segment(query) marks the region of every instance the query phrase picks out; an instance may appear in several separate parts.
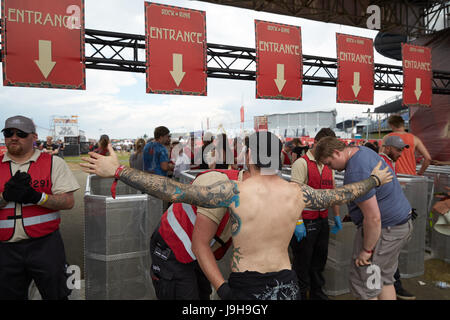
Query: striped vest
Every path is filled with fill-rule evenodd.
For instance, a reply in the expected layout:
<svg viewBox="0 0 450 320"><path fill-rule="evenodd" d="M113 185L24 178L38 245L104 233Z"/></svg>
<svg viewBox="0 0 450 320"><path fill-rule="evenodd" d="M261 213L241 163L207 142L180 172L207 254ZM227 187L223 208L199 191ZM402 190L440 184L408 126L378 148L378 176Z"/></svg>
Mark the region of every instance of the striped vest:
<svg viewBox="0 0 450 320"><path fill-rule="evenodd" d="M160 235L173 252L177 260L182 263L189 263L197 259L192 251L192 236L195 223L197 216L197 207L192 205L183 203L173 203L162 216L159 231ZM210 244L211 248L217 241L222 245L214 251L215 258L218 260L224 256L232 241L231 237L224 242L220 237L230 219L229 211L227 210L219 225L216 233ZM197 176L212 171L217 171L226 174L230 180L238 180L239 170L208 170L201 173Z"/></svg>
<svg viewBox="0 0 450 320"><path fill-rule="evenodd" d="M60 220L60 212L49 209L33 204L24 204L9 202L6 206L0 209L0 241L8 241L13 237L15 229L15 223L16 219L22 219L25 232L30 238L38 238L54 232L59 228ZM51 174L52 168L52 156L45 153L41 153L36 162L31 162L28 171L32 179L31 186L39 192L44 192L48 194L52 194L51 190L52 186ZM0 192L3 192L5 184L12 177L11 162L2 162L3 154L0 158ZM17 216L15 214L17 205L21 208L21 215Z"/></svg>
<svg viewBox="0 0 450 320"><path fill-rule="evenodd" d="M320 174L318 167L316 162L309 159L307 155L301 156L306 160L308 172L308 180L307 185L315 189L333 189L333 181L332 170L325 164L322 170L322 174ZM328 218L328 208L320 209L315 209L305 208L302 213L302 219L307 219Z"/></svg>

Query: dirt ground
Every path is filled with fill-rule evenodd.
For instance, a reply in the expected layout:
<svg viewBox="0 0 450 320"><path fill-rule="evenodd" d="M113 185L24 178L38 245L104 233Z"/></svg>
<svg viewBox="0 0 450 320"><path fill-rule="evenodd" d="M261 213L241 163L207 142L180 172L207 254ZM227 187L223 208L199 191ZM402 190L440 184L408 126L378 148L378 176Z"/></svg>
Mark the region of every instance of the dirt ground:
<svg viewBox="0 0 450 320"><path fill-rule="evenodd" d="M73 209L64 212L62 216L61 233L64 240L68 264L77 265L81 268L82 275L84 273L84 245L83 241L84 227L84 202L83 200L85 189L87 173L82 172L77 162L68 161L68 164L80 185L80 189L75 194L75 205ZM438 288L434 285L433 281L445 281L450 284L450 264L441 260L433 259L429 259L425 261L425 271L424 275L407 279L402 279L403 286L410 292L416 295L417 299L424 300L450 300L450 289L444 289ZM349 293L343 295L329 297L336 300L355 300ZM425 285L418 284L421 280Z"/></svg>

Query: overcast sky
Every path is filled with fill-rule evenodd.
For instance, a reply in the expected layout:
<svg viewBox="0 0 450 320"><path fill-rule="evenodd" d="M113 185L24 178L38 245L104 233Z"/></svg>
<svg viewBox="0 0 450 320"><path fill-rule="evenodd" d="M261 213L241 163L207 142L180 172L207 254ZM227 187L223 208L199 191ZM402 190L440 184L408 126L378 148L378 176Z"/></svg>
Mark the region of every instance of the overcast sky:
<svg viewBox="0 0 450 320"><path fill-rule="evenodd" d="M88 138L97 138L104 133L109 134L111 138L135 138L146 134L151 137L156 126L165 125L173 132L185 132L201 129L202 125L206 128L206 119L209 118L213 134L220 123L227 129L239 129L240 111L242 103L245 109L245 127L251 129L253 125L253 116L274 113L282 113L337 109L337 122L356 116L362 116L369 106L372 110L391 97L401 93L375 90L374 105L336 104L336 87L303 86L303 101L280 101L255 99L255 81L248 81L208 78L207 83L208 92L206 97L163 95L146 93L145 74L86 69L86 90L70 90L8 87L0 86L0 121L2 128L6 118L18 114L31 117L37 125L40 138L48 134L51 117L78 115L80 128L85 131ZM303 54L336 58L336 32L368 37L374 39L378 32L370 30L283 16L188 0L160 0L155 2L206 11L207 42L221 44L255 48L254 19L301 26ZM144 0L85 0L85 28L145 35ZM375 51L375 63L401 65L401 62L383 57Z"/></svg>

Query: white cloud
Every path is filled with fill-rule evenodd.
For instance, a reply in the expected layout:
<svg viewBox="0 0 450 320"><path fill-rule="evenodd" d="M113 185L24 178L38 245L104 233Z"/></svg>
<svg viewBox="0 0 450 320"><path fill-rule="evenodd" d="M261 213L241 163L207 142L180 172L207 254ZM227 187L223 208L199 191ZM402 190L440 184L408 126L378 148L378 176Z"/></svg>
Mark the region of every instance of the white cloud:
<svg viewBox="0 0 450 320"><path fill-rule="evenodd" d="M86 131L88 136L96 138L102 133L108 133L112 137L137 137L146 133L151 137L155 126L165 125L173 131L186 131L197 130L210 119L211 126L216 127L220 124L233 128L239 128L239 109L243 102L245 109L246 127L252 128L253 116L272 113L282 113L336 108L338 112L338 121L354 115L361 115L369 107L373 108L389 97L400 93L375 91L375 106L336 104L335 88L303 86L303 101L299 102L255 99L255 82L208 78L208 97L145 94L145 74L86 69L86 90L68 90L0 87L0 124L8 117L18 114L32 117L39 126L42 135L46 135L50 119L53 115L79 115L80 128ZM246 47L255 47L254 19L266 20L301 26L303 54L327 57L336 57L335 32L347 33L374 38L377 32L362 29L315 22L310 20L239 9L196 1L185 1L161 0L156 2L207 11L207 42ZM144 0L85 0L86 28L145 35ZM399 63L375 53L375 62L380 63L395 64Z"/></svg>

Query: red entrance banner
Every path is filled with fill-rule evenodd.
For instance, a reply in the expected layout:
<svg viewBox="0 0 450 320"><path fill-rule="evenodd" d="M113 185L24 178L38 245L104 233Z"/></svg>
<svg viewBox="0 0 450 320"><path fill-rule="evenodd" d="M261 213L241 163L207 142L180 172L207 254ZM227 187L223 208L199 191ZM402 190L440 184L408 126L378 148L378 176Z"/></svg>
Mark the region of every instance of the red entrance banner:
<svg viewBox="0 0 450 320"><path fill-rule="evenodd" d="M84 38L84 0L2 0L2 37L3 85L8 86L77 89L85 89Z"/></svg>
<svg viewBox="0 0 450 320"><path fill-rule="evenodd" d="M337 103L373 104L374 94L374 66L373 39L355 36L336 33L337 56L338 68L337 93Z"/></svg>
<svg viewBox="0 0 450 320"><path fill-rule="evenodd" d="M195 10L146 2L145 5L146 23L147 75L146 88L147 93L201 95L207 95L206 54L206 15L204 11Z"/></svg>
<svg viewBox="0 0 450 320"><path fill-rule="evenodd" d="M431 53L431 49L426 47L410 45L403 43L402 46L403 83L403 105L408 106L422 106L431 107L432 87L432 74Z"/></svg>
<svg viewBox="0 0 450 320"><path fill-rule="evenodd" d="M297 26L293 26L263 21L255 20L256 46L256 98L271 99L302 100L302 62L301 39L301 28Z"/></svg>

